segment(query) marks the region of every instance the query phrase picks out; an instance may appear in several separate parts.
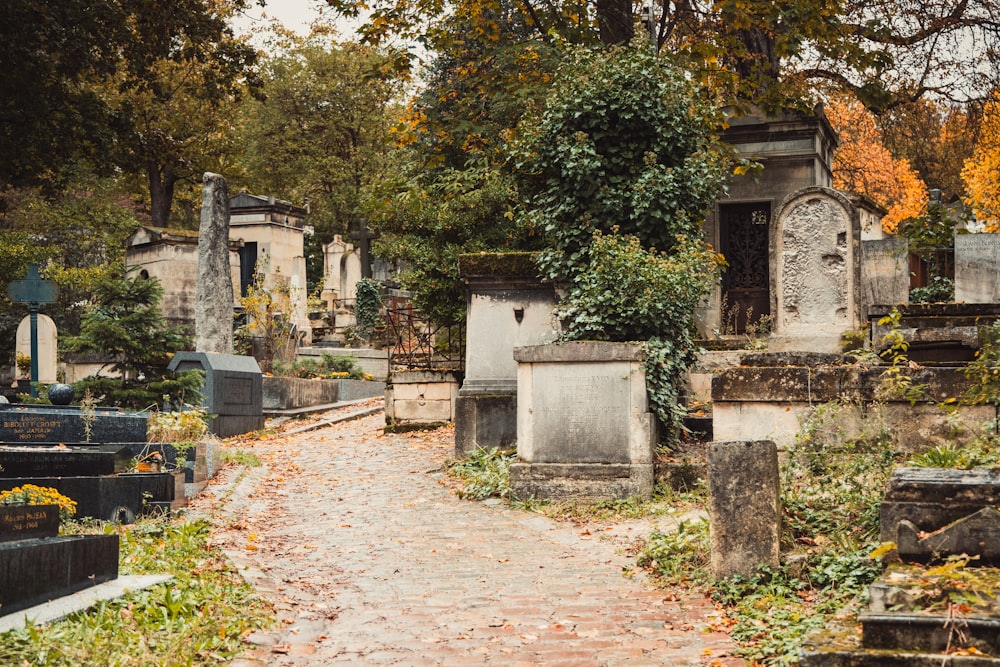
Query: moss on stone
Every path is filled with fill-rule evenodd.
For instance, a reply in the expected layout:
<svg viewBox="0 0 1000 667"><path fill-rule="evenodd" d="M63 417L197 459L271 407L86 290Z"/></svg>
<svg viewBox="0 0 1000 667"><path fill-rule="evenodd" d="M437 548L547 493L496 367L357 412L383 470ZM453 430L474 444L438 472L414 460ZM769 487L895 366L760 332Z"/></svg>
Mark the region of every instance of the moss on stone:
<svg viewBox="0 0 1000 667"><path fill-rule="evenodd" d="M470 254L463 254L459 256L459 272L462 277L475 276L486 276L528 278L536 279L540 277L537 265L538 252L481 252Z"/></svg>

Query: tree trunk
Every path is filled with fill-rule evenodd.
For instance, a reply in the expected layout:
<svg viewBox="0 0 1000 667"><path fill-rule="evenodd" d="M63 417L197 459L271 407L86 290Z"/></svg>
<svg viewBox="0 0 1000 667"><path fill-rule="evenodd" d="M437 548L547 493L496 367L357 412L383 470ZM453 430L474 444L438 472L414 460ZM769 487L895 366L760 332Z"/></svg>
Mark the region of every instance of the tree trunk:
<svg viewBox="0 0 1000 667"><path fill-rule="evenodd" d="M162 167L153 160L147 162L147 171L150 195L150 211L153 227L168 227L174 192L174 187L177 180L176 174L168 167Z"/></svg>
<svg viewBox="0 0 1000 667"><path fill-rule="evenodd" d="M631 0L597 0L597 15L601 42L606 45L625 44L629 43L634 36L634 27Z"/></svg>

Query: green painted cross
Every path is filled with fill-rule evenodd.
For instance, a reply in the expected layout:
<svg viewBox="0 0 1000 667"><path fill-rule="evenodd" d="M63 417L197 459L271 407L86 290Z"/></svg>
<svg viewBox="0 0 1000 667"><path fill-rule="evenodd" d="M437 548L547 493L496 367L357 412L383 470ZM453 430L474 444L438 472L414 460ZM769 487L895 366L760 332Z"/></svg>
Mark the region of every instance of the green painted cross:
<svg viewBox="0 0 1000 667"><path fill-rule="evenodd" d="M21 280L13 280L8 285L8 294L12 301L19 303L40 304L54 303L58 294L58 289L56 281L40 279L37 264L30 264L26 278Z"/></svg>
<svg viewBox="0 0 1000 667"><path fill-rule="evenodd" d="M37 265L32 263L28 268L26 279L11 281L8 285L8 294L13 302L28 304L30 318L31 396L37 398L37 386L39 374L38 365L38 342L37 317L40 305L44 304L53 303L58 295L58 285L53 281L40 278Z"/></svg>

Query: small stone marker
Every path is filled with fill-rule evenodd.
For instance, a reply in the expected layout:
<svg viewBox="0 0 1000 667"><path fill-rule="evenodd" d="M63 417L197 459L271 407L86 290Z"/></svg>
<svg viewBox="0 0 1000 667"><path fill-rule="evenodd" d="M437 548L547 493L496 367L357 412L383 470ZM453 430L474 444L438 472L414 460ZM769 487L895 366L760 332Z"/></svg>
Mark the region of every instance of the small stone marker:
<svg viewBox="0 0 1000 667"><path fill-rule="evenodd" d="M955 236L955 301L959 303L993 303L1000 302L1000 234L984 234L960 234Z"/></svg>
<svg viewBox="0 0 1000 667"><path fill-rule="evenodd" d="M779 566L780 504L777 450L773 440L714 442L709 444L707 456L707 472L709 491L708 509L709 513L711 549L711 568L715 577L722 578L738 575L750 576L759 565L774 567Z"/></svg>
<svg viewBox="0 0 1000 667"><path fill-rule="evenodd" d="M203 179L203 194L198 249L198 279L196 289L195 318L196 351L224 354L233 354L233 307L234 299L229 252L229 233L230 221L229 200L225 178L217 174L205 173Z"/></svg>

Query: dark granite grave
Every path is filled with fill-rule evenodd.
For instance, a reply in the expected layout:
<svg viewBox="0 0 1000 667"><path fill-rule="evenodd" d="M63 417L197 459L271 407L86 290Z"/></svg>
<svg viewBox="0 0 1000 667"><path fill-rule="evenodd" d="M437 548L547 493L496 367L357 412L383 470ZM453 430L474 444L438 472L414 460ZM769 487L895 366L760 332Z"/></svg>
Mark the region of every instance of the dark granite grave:
<svg viewBox="0 0 1000 667"><path fill-rule="evenodd" d="M27 447L13 447L0 445L0 478L51 476L78 476L109 475L126 470L133 454L129 448L117 445L54 447L39 446Z"/></svg>
<svg viewBox="0 0 1000 667"><path fill-rule="evenodd" d="M5 615L118 577L119 539L117 535L58 536L59 511L56 505L37 505L33 506L0 506L0 615Z"/></svg>
<svg viewBox="0 0 1000 667"><path fill-rule="evenodd" d="M27 484L54 488L60 493L74 500L77 504L77 517L86 517L129 524L138 516L155 508L162 510L182 506L186 503L183 491L183 472L161 472L157 473L131 473L102 476L28 477L0 479L0 492Z"/></svg>
<svg viewBox="0 0 1000 667"><path fill-rule="evenodd" d="M208 413L212 415L209 426L210 431L220 437L229 437L262 429L264 424L263 405L262 373L257 362L253 357L205 352L178 352L171 361L167 369L174 371L199 370L205 371L205 381L203 391L203 403Z"/></svg>
<svg viewBox="0 0 1000 667"><path fill-rule="evenodd" d="M148 415L144 412L130 413L114 408L95 408L89 416L77 406L64 406L0 404L0 444L108 444L142 442L146 441ZM88 437L86 426L90 420L90 432Z"/></svg>
<svg viewBox="0 0 1000 667"><path fill-rule="evenodd" d="M60 518L57 505L50 505L16 506L0 505L0 542L32 539L57 536Z"/></svg>

